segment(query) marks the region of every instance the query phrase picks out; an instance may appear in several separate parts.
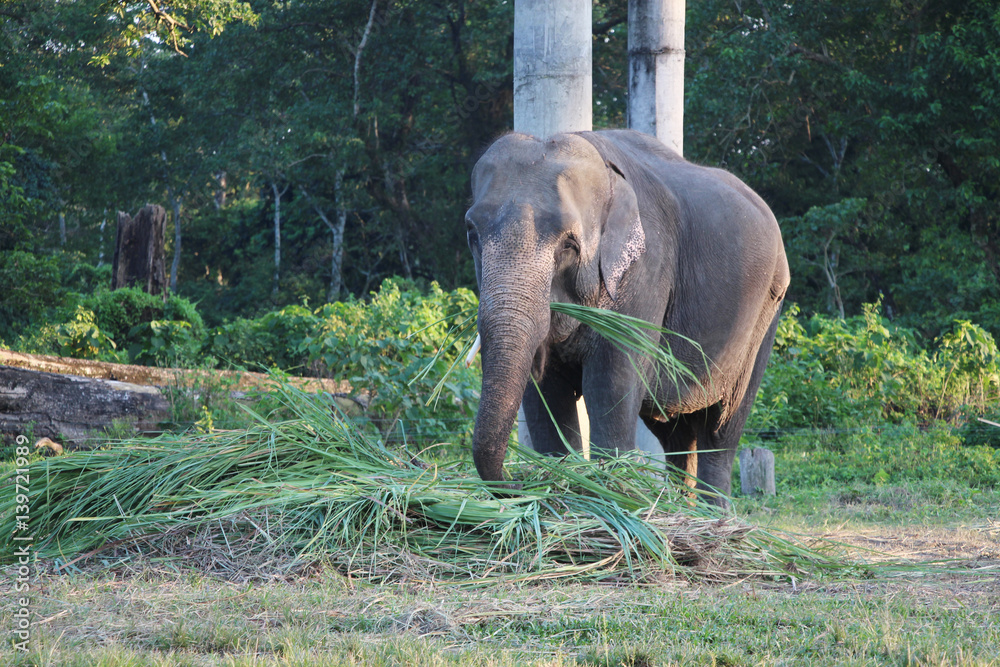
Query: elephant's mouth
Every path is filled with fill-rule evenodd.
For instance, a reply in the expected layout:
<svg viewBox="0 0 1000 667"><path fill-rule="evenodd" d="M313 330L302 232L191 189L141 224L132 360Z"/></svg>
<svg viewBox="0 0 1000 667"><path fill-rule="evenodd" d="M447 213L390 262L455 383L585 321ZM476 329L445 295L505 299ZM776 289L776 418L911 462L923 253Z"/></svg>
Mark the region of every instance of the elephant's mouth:
<svg viewBox="0 0 1000 667"><path fill-rule="evenodd" d="M546 344L551 345L559 344L564 342L576 331L579 326L579 322L565 314L553 312L551 313L549 331L546 340Z"/></svg>
<svg viewBox="0 0 1000 667"><path fill-rule="evenodd" d="M579 322L565 314L552 312L551 314L549 330L542 344L536 349L532 363L532 376L538 383L542 379L549 360L549 356L554 347L566 343L579 329Z"/></svg>

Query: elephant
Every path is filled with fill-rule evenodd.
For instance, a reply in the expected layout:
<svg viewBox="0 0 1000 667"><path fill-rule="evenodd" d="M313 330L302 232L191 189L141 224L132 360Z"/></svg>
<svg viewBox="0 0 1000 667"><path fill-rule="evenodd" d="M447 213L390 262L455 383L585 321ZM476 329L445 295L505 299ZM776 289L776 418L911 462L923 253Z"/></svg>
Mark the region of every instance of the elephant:
<svg viewBox="0 0 1000 667"><path fill-rule="evenodd" d="M590 416L591 455L606 456L634 447L638 416L652 430L670 462L697 452L698 489L709 501L726 507L736 449L770 355L789 276L780 229L769 207L748 186L727 171L691 164L653 137L631 130L560 133L543 140L519 132L502 135L486 149L471 171L472 201L464 220L480 293L478 321L482 360L482 391L473 434L473 460L482 480L501 482L508 441L520 404L523 408L532 445L537 452L560 455L581 447L576 401L582 394ZM657 370L648 360L630 360L627 353L574 319L550 310L552 301L609 309L660 326L671 334L651 330L696 377L676 380Z"/></svg>

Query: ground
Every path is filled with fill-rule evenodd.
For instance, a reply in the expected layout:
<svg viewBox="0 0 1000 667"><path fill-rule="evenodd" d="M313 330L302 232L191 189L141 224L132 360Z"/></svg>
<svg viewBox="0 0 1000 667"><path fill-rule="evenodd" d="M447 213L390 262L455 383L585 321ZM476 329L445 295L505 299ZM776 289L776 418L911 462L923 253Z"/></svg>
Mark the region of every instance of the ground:
<svg viewBox="0 0 1000 667"><path fill-rule="evenodd" d="M981 495L968 511L929 518L922 503L887 508L883 500L905 496L906 489L866 494L832 493L815 502L792 498L737 503L737 509L752 521L850 545L856 558L899 565L873 575L865 567L836 575L801 575L778 581L741 576L718 583L666 578L645 584L605 585L560 582L476 586L408 581L380 585L349 580L320 564L280 579L229 581L206 577L175 562L96 563L68 575L41 574L32 584L30 653L3 652L16 664L53 665L441 665L1000 665L1000 524L989 516L999 502L994 491ZM3 626L12 629L16 602L10 593L2 600ZM12 582L16 574L8 567L5 576Z"/></svg>

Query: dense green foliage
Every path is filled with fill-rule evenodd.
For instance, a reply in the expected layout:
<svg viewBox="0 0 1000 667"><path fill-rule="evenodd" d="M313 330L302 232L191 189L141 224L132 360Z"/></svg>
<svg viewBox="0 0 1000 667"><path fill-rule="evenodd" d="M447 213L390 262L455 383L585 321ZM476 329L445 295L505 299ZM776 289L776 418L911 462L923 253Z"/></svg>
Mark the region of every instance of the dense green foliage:
<svg viewBox="0 0 1000 667"><path fill-rule="evenodd" d="M25 351L152 365L256 370L269 369L300 375L327 377L350 382L352 394L368 404L368 419L385 437L463 443L469 436L478 399L479 369L459 363L479 303L470 291L460 288L446 293L436 283L423 291L404 281L388 279L365 302L353 298L312 309L299 305L206 328L197 308L181 296L164 300L135 289L97 290L56 324L48 324L16 342ZM1000 429L977 421L977 417L1000 420L1000 352L991 333L965 320L956 320L946 332L927 345L917 331L887 321L879 304L869 304L860 315L844 320L817 314L805 318L794 305L782 316L771 361L748 424L747 440L778 437L802 429L850 429L889 425L915 428L943 422L960 429L955 437L967 444L1000 445ZM225 391L221 403L202 402L221 423L228 423ZM192 423L203 416L196 405L195 412L176 416L180 423Z"/></svg>
<svg viewBox="0 0 1000 667"><path fill-rule="evenodd" d="M511 126L512 2L320 0L286 3L187 0L166 5L174 24L142 2L8 2L0 19L0 285L0 337L9 343L92 289L72 281L76 265L101 266L110 257L115 209L134 211L149 200L169 209L176 292L198 302L208 325L260 315L293 303L334 301L343 294L365 295L388 275L437 281L448 289L473 284L461 223L471 162L492 137ZM997 203L1000 179L1000 8L987 0L943 2L736 3L716 0L688 4L686 134L688 158L729 168L762 193L781 221L794 276L789 297L807 314L860 315L864 304L881 299L885 316L933 339L962 318L1000 335L1000 218ZM626 100L625 1L613 0L594 5L595 123L621 127ZM275 253L275 232L281 237L280 264Z"/></svg>
<svg viewBox="0 0 1000 667"><path fill-rule="evenodd" d="M17 342L22 351L137 364L181 367L198 365L202 339L205 335L205 328L201 317L194 305L182 297L170 296L165 299L147 293L138 288L128 288L111 291L102 287L82 299L67 320L59 324L45 324Z"/></svg>
<svg viewBox="0 0 1000 667"><path fill-rule="evenodd" d="M751 422L757 429L842 428L860 424L922 422L958 419L966 413L981 415L995 409L1000 395L1000 353L991 334L967 321L954 321L952 328L928 348L921 345L915 331L888 323L877 305L864 305L864 314L844 320L815 315L808 319L800 317L794 307L782 317L770 363Z"/></svg>
<svg viewBox="0 0 1000 667"><path fill-rule="evenodd" d="M386 280L368 301L350 300L325 305L315 310L296 305L253 319L238 319L209 331L203 343L203 356L221 367L276 368L300 374L315 375L350 381L352 394L368 403L367 416L387 439L415 438L427 445L443 439L458 444L471 435L472 417L478 404L479 372L457 363L461 349L457 335L474 316L477 303L474 295L464 288L446 292L433 283L426 294L393 280ZM448 380L440 394L435 391L439 380L447 374Z"/></svg>
<svg viewBox="0 0 1000 667"><path fill-rule="evenodd" d="M352 395L367 404L366 417L386 438L415 438L428 444L443 439L457 444L469 436L478 399L479 371L459 363L463 332L473 321L478 301L467 288L445 293L435 282L424 292L403 281L387 279L368 301L350 299L313 309L293 305L257 318L241 318L207 330L196 307L184 298L172 296L165 301L134 288L111 291L102 288L83 300L60 324L49 324L16 342L19 350L89 359L174 367L210 367L250 370L272 369L302 375L325 377L349 381ZM223 417L229 400L211 401L212 387L201 387L202 405L209 408L209 418ZM183 407L176 419L191 422L202 416L198 407L194 416ZM447 375L447 380L439 390L439 380Z"/></svg>
<svg viewBox="0 0 1000 667"><path fill-rule="evenodd" d="M1000 189L1000 77L1000 6L991 1L902 3L849 0L833 3L690 3L688 23L689 84L686 110L690 131L686 141L691 157L724 165L742 176L763 195L781 220L793 276L789 297L807 313L860 314L862 305L882 298L886 314L935 337L943 333L954 319L969 319L998 334L1000 285Z"/></svg>
<svg viewBox="0 0 1000 667"><path fill-rule="evenodd" d="M452 418L466 418L453 440L468 430L476 378L462 368L431 411L423 406L433 393L432 375L415 373L430 358L441 372L457 359L444 334L476 301L465 291L474 281L461 223L471 163L492 137L511 126L513 2L414 1L176 2L159 16L146 2L6 2L0 28L0 343L24 350L160 365L267 368L350 380L358 390L380 396L372 419L384 434L403 434L397 425L445 436ZM943 419L960 426L963 443L996 444L996 431L971 417L999 418L996 337L1000 332L1000 79L1000 8L989 2L734 3L714 0L688 6L685 145L690 159L731 169L764 195L781 222L793 276L789 307L747 437L806 427L840 429L860 424L926 425ZM134 210L150 200L168 208L172 295L166 302L133 291L107 292L115 209ZM594 7L595 123L621 127L625 115L626 2L613 0ZM374 298L368 293L394 274L412 282L386 283Z"/></svg>

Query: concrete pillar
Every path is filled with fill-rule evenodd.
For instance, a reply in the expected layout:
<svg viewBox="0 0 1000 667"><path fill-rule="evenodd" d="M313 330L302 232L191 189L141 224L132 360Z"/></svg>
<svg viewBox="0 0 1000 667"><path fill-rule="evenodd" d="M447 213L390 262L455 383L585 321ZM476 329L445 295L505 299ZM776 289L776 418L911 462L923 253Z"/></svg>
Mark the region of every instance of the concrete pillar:
<svg viewBox="0 0 1000 667"><path fill-rule="evenodd" d="M683 128L685 0L629 0L628 42L629 60L629 84L628 123L630 128L655 136L668 146L683 155Z"/></svg>
<svg viewBox="0 0 1000 667"><path fill-rule="evenodd" d="M592 129L592 0L516 0L514 34L514 130L541 138L562 132L587 131ZM518 414L518 439L522 446L531 446L522 408ZM585 442L589 433L586 411L581 400L579 407Z"/></svg>
<svg viewBox="0 0 1000 667"><path fill-rule="evenodd" d="M592 0L516 0L514 34L514 130L544 138L560 132L592 130Z"/></svg>

